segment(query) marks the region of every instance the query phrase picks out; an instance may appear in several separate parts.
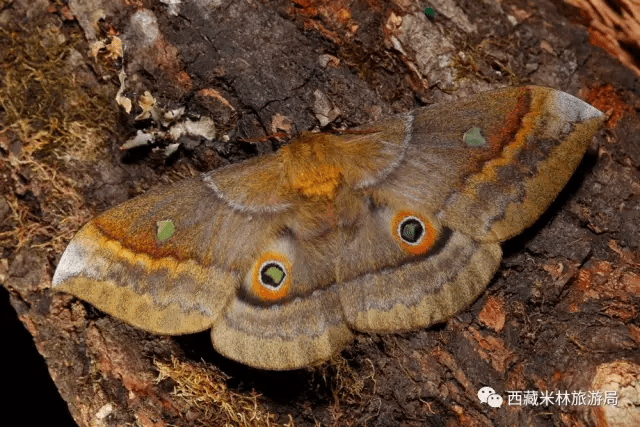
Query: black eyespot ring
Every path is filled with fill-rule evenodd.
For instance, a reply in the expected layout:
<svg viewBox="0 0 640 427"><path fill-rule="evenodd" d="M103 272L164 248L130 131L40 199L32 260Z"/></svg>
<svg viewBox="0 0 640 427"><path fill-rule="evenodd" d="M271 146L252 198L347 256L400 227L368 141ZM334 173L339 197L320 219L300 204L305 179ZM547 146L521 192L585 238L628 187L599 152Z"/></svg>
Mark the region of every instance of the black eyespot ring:
<svg viewBox="0 0 640 427"><path fill-rule="evenodd" d="M409 245L416 246L420 245L421 242L424 237L426 228L424 222L415 216L408 216L403 218L398 225L397 231L398 235L402 241Z"/></svg>
<svg viewBox="0 0 640 427"><path fill-rule="evenodd" d="M269 289L274 290L274 291L281 287L286 280L287 272L285 267L282 263L271 260L265 262L260 266L259 273L259 279L261 284Z"/></svg>

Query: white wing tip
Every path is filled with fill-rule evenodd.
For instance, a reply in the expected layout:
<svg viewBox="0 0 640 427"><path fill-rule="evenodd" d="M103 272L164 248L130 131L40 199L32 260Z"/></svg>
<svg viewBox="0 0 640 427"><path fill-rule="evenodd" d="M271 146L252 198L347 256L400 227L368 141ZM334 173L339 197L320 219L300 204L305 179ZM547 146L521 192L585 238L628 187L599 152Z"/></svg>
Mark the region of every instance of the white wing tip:
<svg viewBox="0 0 640 427"><path fill-rule="evenodd" d="M77 243L72 241L68 245L59 261L58 265L52 279L52 286L55 287L62 283L70 277L75 276L82 272L85 268L84 256L84 252Z"/></svg>
<svg viewBox="0 0 640 427"><path fill-rule="evenodd" d="M582 122L603 117L603 113L599 110L589 104L574 96L561 91L557 91L555 97L556 109L560 112L571 122Z"/></svg>

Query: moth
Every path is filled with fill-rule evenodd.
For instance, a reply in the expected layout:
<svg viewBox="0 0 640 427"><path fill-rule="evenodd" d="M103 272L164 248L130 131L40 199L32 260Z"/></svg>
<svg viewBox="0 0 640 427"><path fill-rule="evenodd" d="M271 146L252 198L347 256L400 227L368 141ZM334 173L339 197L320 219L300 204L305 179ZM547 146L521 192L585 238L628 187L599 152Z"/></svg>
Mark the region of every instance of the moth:
<svg viewBox="0 0 640 427"><path fill-rule="evenodd" d="M507 88L386 118L343 134L305 133L277 152L232 165L145 194L104 212L84 226L66 247L52 281L54 288L71 294L132 325L159 334L185 334L210 329L213 347L224 356L254 367L272 370L290 370L330 358L353 339L355 331L382 332L408 331L445 320L474 301L488 284L501 263L501 242L522 232L542 214L570 178L603 120L602 112L565 92L543 87Z"/></svg>

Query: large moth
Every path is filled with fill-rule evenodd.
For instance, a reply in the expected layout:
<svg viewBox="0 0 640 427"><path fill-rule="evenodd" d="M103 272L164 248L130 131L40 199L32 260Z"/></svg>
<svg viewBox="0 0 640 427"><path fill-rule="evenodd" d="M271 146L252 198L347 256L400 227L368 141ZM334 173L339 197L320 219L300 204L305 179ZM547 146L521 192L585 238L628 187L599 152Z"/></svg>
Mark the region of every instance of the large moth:
<svg viewBox="0 0 640 427"><path fill-rule="evenodd" d="M305 133L275 153L228 166L164 188L158 188L103 213L84 226L63 253L52 281L55 289L68 292L133 325L159 334L184 334L210 329L213 346L223 355L254 367L277 370L293 369L324 360L348 344L356 331L391 332L421 328L444 320L471 303L486 287L501 263L501 243L531 225L549 205L573 173L604 117L600 111L564 92L539 86L503 89L387 118L342 134Z"/></svg>

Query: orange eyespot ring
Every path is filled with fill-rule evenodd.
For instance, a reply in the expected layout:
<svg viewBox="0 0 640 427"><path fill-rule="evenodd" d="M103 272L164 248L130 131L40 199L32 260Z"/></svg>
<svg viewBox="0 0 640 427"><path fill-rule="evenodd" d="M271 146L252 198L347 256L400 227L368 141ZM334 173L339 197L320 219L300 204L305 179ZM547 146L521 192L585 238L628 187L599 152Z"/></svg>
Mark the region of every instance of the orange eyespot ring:
<svg viewBox="0 0 640 427"><path fill-rule="evenodd" d="M260 299L266 301L276 301L286 296L289 290L291 281L290 275L292 270L291 263L287 257L281 254L273 252L266 252L259 258L254 267L251 277L251 291Z"/></svg>
<svg viewBox="0 0 640 427"><path fill-rule="evenodd" d="M414 255L420 255L424 254L432 247L435 242L436 236L436 232L433 226L425 217L414 212L406 211L400 211L394 217L392 223L392 233L394 237L406 251Z"/></svg>

